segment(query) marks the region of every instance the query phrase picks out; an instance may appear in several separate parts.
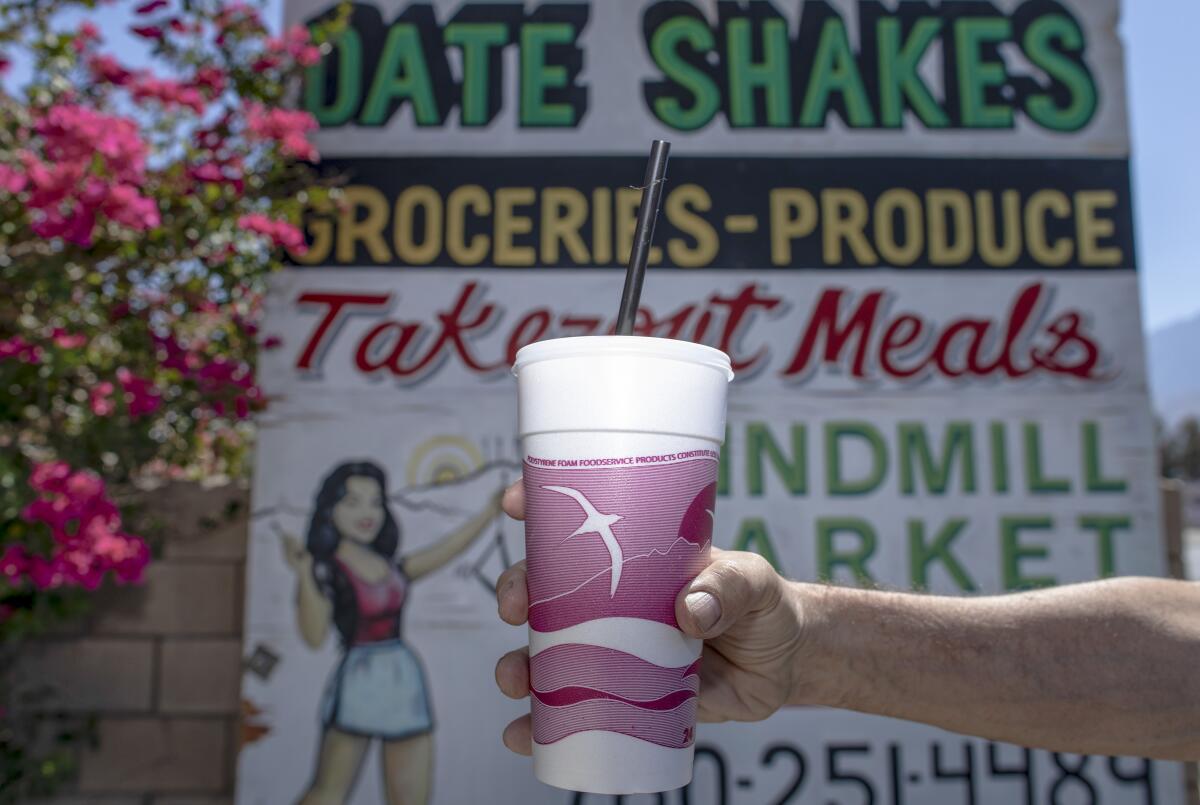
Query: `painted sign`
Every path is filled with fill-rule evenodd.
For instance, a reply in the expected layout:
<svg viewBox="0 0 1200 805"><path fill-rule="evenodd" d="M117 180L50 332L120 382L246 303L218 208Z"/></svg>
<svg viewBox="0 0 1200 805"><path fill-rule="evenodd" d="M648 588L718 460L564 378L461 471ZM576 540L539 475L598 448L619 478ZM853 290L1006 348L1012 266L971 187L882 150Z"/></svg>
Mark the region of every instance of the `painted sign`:
<svg viewBox="0 0 1200 805"><path fill-rule="evenodd" d="M346 29L306 82L301 102L318 117L324 165L345 177L339 205L307 211L308 250L272 286L259 379L274 402L261 420L247 589L245 706L252 729L239 757L239 804L603 802L545 787L498 742L501 727L529 706L502 698L491 681L495 659L528 637L496 619L492 585L504 567L524 556L523 528L495 512L493 494L520 474L511 361L519 347L541 339L611 331L650 139L672 140L671 168L637 332L710 343L734 360L727 440L717 468L715 546L758 551L790 578L968 594L997 593L1111 576L1164 573L1153 439L1140 325L1122 69L1115 0L996 2L699 2L638 0L514 3L384 1L353 4ZM1146 803L1178 805L1184 798L1179 764L1034 752L892 720L823 709L795 709L756 724L700 725L695 780L688 789L625 801L676 803ZM338 13L326 0L289 0L289 25Z"/></svg>

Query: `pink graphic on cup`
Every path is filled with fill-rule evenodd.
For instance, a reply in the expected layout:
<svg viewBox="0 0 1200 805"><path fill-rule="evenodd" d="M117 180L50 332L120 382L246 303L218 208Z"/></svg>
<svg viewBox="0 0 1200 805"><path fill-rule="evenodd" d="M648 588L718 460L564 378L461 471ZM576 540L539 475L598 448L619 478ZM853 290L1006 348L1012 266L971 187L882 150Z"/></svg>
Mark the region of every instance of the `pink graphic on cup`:
<svg viewBox="0 0 1200 805"><path fill-rule="evenodd" d="M530 659L533 737L539 745L553 743L575 733L593 730L617 732L670 748L685 748L693 742L699 681L699 661L677 668L665 668L615 649L579 644L560 644L545 650Z"/></svg>
<svg viewBox="0 0 1200 805"><path fill-rule="evenodd" d="M717 463L709 458L663 464L575 469L548 468L526 463L524 470L527 518L526 543L529 575L530 625L535 631L550 632L600 618L631 617L655 621L677 628L673 605L678 591L706 565L711 541L716 491Z"/></svg>

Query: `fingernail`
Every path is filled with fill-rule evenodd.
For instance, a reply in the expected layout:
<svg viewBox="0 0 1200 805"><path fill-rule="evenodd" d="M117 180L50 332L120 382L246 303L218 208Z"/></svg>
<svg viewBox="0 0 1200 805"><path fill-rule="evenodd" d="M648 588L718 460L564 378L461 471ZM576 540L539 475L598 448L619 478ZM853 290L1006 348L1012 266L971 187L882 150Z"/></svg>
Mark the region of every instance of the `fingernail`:
<svg viewBox="0 0 1200 805"><path fill-rule="evenodd" d="M719 601L711 594L707 592L694 592L686 595L685 602L697 625L702 632L706 632L715 626L721 616L721 607Z"/></svg>

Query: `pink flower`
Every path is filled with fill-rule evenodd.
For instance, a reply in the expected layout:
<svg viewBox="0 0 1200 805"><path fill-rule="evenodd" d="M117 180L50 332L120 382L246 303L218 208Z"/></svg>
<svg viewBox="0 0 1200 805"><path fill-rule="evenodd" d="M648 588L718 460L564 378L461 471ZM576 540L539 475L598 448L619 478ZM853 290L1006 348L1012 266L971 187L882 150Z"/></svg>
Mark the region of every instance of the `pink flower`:
<svg viewBox="0 0 1200 805"><path fill-rule="evenodd" d="M282 338L276 335L272 335L263 340L260 347L264 350L271 350L276 349L282 346L283 342Z"/></svg>
<svg viewBox="0 0 1200 805"><path fill-rule="evenodd" d="M122 367L117 370L117 378L122 388L130 416L136 418L153 413L161 407L162 399L152 381L139 377L126 368Z"/></svg>
<svg viewBox="0 0 1200 805"><path fill-rule="evenodd" d="M252 213L241 216L238 220L238 227L255 232L271 238L274 245L288 249L297 254L303 254L307 249L303 234L300 229L284 219L273 219L261 213Z"/></svg>
<svg viewBox="0 0 1200 805"><path fill-rule="evenodd" d="M194 180L201 181L205 181L214 182L215 185L230 180L219 164L215 162L206 162L189 170Z"/></svg>
<svg viewBox="0 0 1200 805"><path fill-rule="evenodd" d="M24 173L20 171L18 167L14 165L10 165L0 164L0 190L8 193L14 195L22 191L25 187L27 182L27 178Z"/></svg>
<svg viewBox="0 0 1200 805"><path fill-rule="evenodd" d="M197 114L202 114L206 106L205 98L195 86L168 79L159 79L147 73L137 75L129 88L130 96L137 102L152 100L158 101L166 108L187 107Z"/></svg>
<svg viewBox="0 0 1200 805"><path fill-rule="evenodd" d="M255 66L255 70L261 72L258 65L265 65L264 69L277 66L284 56L303 66L309 66L318 62L321 57L320 48L311 44L311 36L307 28L301 25L294 25L285 32L283 36L267 38L265 43L266 53Z"/></svg>
<svg viewBox="0 0 1200 805"><path fill-rule="evenodd" d="M83 501L90 501L103 495L105 491L103 481L95 473L87 471L79 471L73 473L66 478L64 484L64 493L73 498Z"/></svg>
<svg viewBox="0 0 1200 805"><path fill-rule="evenodd" d="M218 44L222 43L226 34L235 31L253 33L263 30L263 26L257 9L241 0L235 0L235 2L228 3L216 17L214 23L220 33L217 39Z"/></svg>
<svg viewBox="0 0 1200 805"><path fill-rule="evenodd" d="M148 548L142 538L123 532L118 511L106 494L104 483L97 474L85 470L75 471L63 461L36 464L28 481L39 497L24 508L21 515L26 522L41 525L49 529L53 544L48 555L31 554L25 546L9 546L0 558L0 572L11 584L20 585L27 581L39 589L74 586L95 590L110 572L119 583L139 581L149 560Z"/></svg>
<svg viewBox="0 0 1200 805"><path fill-rule="evenodd" d="M0 54L0 76L2 76L9 72L11 68L11 60L3 54Z"/></svg>
<svg viewBox="0 0 1200 805"><path fill-rule="evenodd" d="M45 140L45 154L53 163L76 163L89 161L97 153L104 157L108 168L118 181L140 184L143 180L148 147L141 137L136 123L131 119L101 113L83 106L68 104L61 104L50 108L34 127Z"/></svg>
<svg viewBox="0 0 1200 805"><path fill-rule="evenodd" d="M101 208L106 216L114 222L138 231L145 231L157 227L161 220L155 199L141 195L133 185L114 185L110 187Z"/></svg>
<svg viewBox="0 0 1200 805"><path fill-rule="evenodd" d="M290 110L277 108L268 110L261 104L252 102L247 104L244 109L247 131L247 138L253 141L275 142L283 153L303 160L314 161L319 158L316 150L306 137L307 132L316 130L318 125L314 117L309 113L299 110Z"/></svg>
<svg viewBox="0 0 1200 805"><path fill-rule="evenodd" d="M91 388L89 395L89 407L95 416L105 417L112 415L115 411L115 403L113 399L114 385L107 381L102 381Z"/></svg>
<svg viewBox="0 0 1200 805"><path fill-rule="evenodd" d="M31 225L32 231L40 237L47 239L60 237L70 243L84 247L91 246L95 220L95 210L77 205L68 214L56 208L37 210Z"/></svg>
<svg viewBox="0 0 1200 805"><path fill-rule="evenodd" d="M94 55L88 61L88 67L97 82L111 84L115 86L125 86L133 76L131 72L120 65L114 57L107 55Z"/></svg>
<svg viewBox="0 0 1200 805"><path fill-rule="evenodd" d="M82 161L58 162L45 163L28 154L24 162L28 187L31 192L29 202L31 209L39 209L57 206L59 202L67 198L83 180L89 167Z"/></svg>
<svg viewBox="0 0 1200 805"><path fill-rule="evenodd" d="M263 56L252 62L251 69L256 73L264 73L279 66L281 60L274 56Z"/></svg>
<svg viewBox="0 0 1200 805"><path fill-rule="evenodd" d="M82 334L74 334L68 333L64 328L54 328L51 332L51 339L54 345L62 349L76 349L85 346L88 342L88 338Z"/></svg>
<svg viewBox="0 0 1200 805"><path fill-rule="evenodd" d="M145 15L153 12L168 5L167 0L148 0L150 1L139 6L135 9L135 13L139 15Z"/></svg>
<svg viewBox="0 0 1200 805"><path fill-rule="evenodd" d="M153 25L146 25L144 26L131 26L130 31L140 37L153 40L163 40L164 33L161 27Z"/></svg>
<svg viewBox="0 0 1200 805"><path fill-rule="evenodd" d="M9 545L0 556L0 575L7 579L10 584L17 584L19 580L27 571L29 564L29 556L25 548L19 545Z"/></svg>
<svg viewBox="0 0 1200 805"><path fill-rule="evenodd" d="M229 185L239 197L243 193L244 187L244 165L240 156L234 155L223 159L217 159L189 168L189 176L195 181Z"/></svg>
<svg viewBox="0 0 1200 805"><path fill-rule="evenodd" d="M29 484L35 491L42 492L60 491L65 488L65 483L71 473L71 467L64 461L49 461L35 464L29 479Z"/></svg>
<svg viewBox="0 0 1200 805"><path fill-rule="evenodd" d="M79 27L72 42L72 46L75 51L81 53L93 42L101 42L101 37L98 29L91 21L84 21Z"/></svg>
<svg viewBox="0 0 1200 805"><path fill-rule="evenodd" d="M90 245L97 215L103 214L115 223L140 231L159 226L159 215L154 200L141 195L138 189L145 181L145 166L148 150L134 121L73 104L59 104L48 109L35 123L35 131L41 138L45 161L27 151L20 154L30 195L28 201L33 232L44 238L58 237L85 247Z"/></svg>
<svg viewBox="0 0 1200 805"><path fill-rule="evenodd" d="M227 136L226 126L228 122L228 115L212 127L196 129L193 136L195 148L216 151L225 149Z"/></svg>
<svg viewBox="0 0 1200 805"><path fill-rule="evenodd" d="M214 162L208 162L190 169L190 173L193 178L200 181L215 183L220 183L225 181L225 176L220 167Z"/></svg>
<svg viewBox="0 0 1200 805"><path fill-rule="evenodd" d="M183 346L173 333L156 336L157 356L161 367L177 370L186 380L193 382L213 412L222 417L232 407L234 414L240 418L247 418L252 411L261 408L264 403L260 389L254 382L252 368L244 362L231 360L222 356L211 358L204 353L204 344L196 341Z"/></svg>
<svg viewBox="0 0 1200 805"><path fill-rule="evenodd" d="M192 79L192 85L207 92L210 97L215 97L224 91L227 84L227 78L224 72L218 68L210 66L204 66L197 70Z"/></svg>
<svg viewBox="0 0 1200 805"><path fill-rule="evenodd" d="M0 361L11 358L15 358L22 363L33 364L41 363L42 351L40 346L32 344L19 335L16 335L6 339L0 339Z"/></svg>
<svg viewBox="0 0 1200 805"><path fill-rule="evenodd" d="M310 45L303 48L294 54L297 63L305 67L317 64L321 59L321 51L319 47Z"/></svg>

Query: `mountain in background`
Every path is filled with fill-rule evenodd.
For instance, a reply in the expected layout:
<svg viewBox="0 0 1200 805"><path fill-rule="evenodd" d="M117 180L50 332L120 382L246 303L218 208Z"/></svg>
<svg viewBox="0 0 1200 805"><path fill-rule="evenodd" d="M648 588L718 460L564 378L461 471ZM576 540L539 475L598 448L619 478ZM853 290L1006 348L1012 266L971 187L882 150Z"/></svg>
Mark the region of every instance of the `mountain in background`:
<svg viewBox="0 0 1200 805"><path fill-rule="evenodd" d="M1156 413L1170 426L1189 416L1200 416L1200 313L1192 317L1156 330L1149 334L1147 341L1149 384Z"/></svg>

